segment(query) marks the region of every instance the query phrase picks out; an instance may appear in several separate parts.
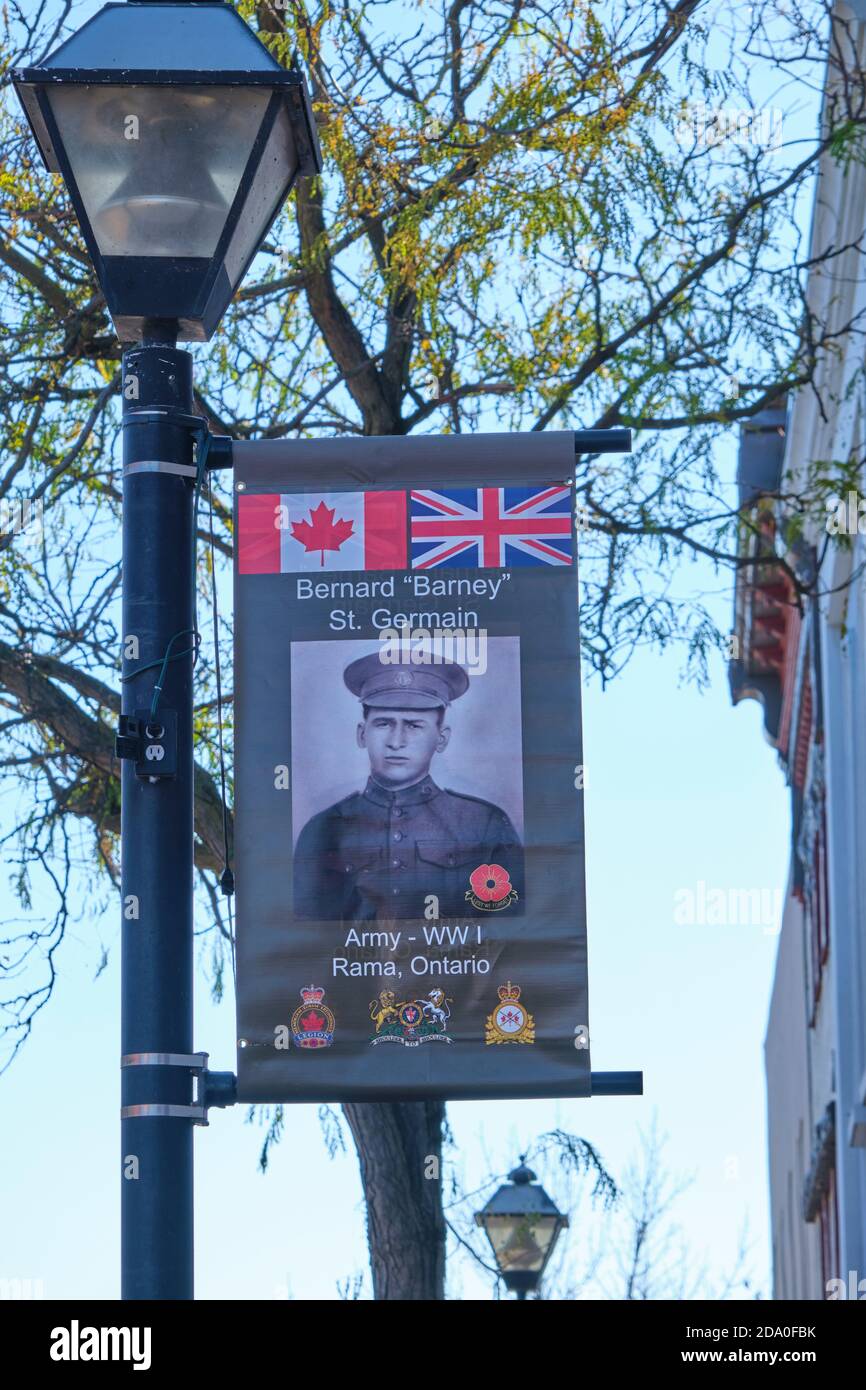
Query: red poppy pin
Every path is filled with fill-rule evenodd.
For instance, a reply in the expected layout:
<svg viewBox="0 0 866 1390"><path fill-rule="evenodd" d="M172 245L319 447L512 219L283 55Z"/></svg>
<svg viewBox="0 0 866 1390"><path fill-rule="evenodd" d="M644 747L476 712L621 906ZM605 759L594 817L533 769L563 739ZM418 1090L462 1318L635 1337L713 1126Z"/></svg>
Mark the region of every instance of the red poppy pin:
<svg viewBox="0 0 866 1390"><path fill-rule="evenodd" d="M477 867L470 876L470 887L465 894L465 898L477 909L487 911L498 911L508 907L518 899L518 893L513 889L508 871L498 864L482 864Z"/></svg>

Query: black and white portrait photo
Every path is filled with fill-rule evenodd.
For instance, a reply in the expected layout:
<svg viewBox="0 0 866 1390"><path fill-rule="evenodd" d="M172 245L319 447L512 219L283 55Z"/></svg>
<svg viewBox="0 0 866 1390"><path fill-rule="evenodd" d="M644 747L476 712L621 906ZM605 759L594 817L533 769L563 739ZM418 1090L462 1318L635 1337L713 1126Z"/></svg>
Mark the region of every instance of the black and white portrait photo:
<svg viewBox="0 0 866 1390"><path fill-rule="evenodd" d="M292 642L292 794L294 839L294 915L313 920L355 922L522 913L524 899L522 757L519 637L493 637L485 640L483 661L450 659L454 649L388 650L387 644L345 640Z"/></svg>

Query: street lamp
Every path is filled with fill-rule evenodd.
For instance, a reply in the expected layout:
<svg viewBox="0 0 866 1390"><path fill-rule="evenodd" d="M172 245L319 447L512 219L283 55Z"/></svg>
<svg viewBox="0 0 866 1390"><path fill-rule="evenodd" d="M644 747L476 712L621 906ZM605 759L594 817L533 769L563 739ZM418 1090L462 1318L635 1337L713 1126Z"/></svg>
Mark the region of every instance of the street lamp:
<svg viewBox="0 0 866 1390"><path fill-rule="evenodd" d="M122 1296L127 1299L189 1299L193 1297L193 1124L206 1123L207 1105L232 1103L193 1046L193 890L194 854L193 662L199 641L195 625L195 515L210 443L204 420L193 413L192 360L176 343L210 338L296 178L320 171L320 156L308 97L299 71L281 67L230 6L219 1L132 0L108 4L37 67L18 70L12 78L47 166L65 180L119 339L126 344L121 381L123 407L122 696L116 753L121 762L122 916L121 1121Z"/></svg>
<svg viewBox="0 0 866 1390"><path fill-rule="evenodd" d="M476 1224L484 1228L490 1242L498 1270L506 1285L521 1300L537 1288L561 1231L569 1225L568 1217L561 1213L541 1185L537 1183L536 1174L522 1162L509 1175L509 1182L501 1186L475 1217Z"/></svg>
<svg viewBox="0 0 866 1390"><path fill-rule="evenodd" d="M282 68L229 5L217 3L133 0L108 4L38 67L18 69L13 80L48 170L63 175L120 340L139 341L149 319L174 324L177 339L206 340L211 336L297 176L318 172L320 161L313 119L301 73Z"/></svg>

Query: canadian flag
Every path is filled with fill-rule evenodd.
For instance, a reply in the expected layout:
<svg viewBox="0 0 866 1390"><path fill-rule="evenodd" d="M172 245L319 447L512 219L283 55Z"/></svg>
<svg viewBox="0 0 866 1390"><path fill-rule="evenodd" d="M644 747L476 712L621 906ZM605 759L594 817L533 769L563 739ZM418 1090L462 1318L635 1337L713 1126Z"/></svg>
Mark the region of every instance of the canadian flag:
<svg viewBox="0 0 866 1390"><path fill-rule="evenodd" d="M405 492L371 492L355 493L251 494L238 496L238 568L240 574L402 569L407 568L407 505Z"/></svg>

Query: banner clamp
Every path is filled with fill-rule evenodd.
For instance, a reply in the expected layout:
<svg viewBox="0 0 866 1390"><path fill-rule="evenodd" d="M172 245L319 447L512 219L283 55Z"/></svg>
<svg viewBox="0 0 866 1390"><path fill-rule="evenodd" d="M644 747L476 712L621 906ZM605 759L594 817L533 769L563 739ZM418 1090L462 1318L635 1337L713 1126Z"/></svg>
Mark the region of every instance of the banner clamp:
<svg viewBox="0 0 866 1390"><path fill-rule="evenodd" d="M209 1108L225 1108L236 1103L236 1076L229 1072L212 1072L207 1069L208 1052L191 1053L141 1052L121 1056L121 1068L142 1066L151 1067L178 1067L188 1069L193 1075L195 1092L193 1104L141 1103L121 1107L121 1119L146 1118L174 1118L190 1120L196 1125L207 1126Z"/></svg>

